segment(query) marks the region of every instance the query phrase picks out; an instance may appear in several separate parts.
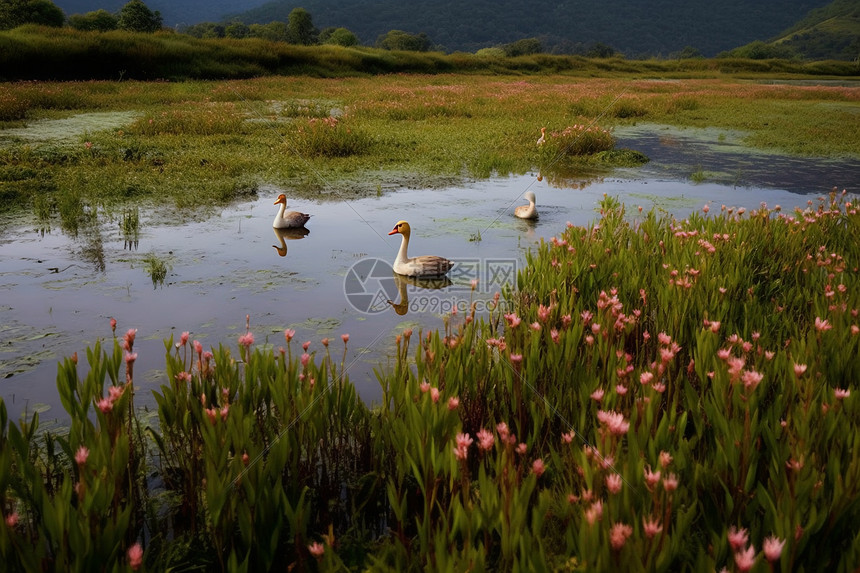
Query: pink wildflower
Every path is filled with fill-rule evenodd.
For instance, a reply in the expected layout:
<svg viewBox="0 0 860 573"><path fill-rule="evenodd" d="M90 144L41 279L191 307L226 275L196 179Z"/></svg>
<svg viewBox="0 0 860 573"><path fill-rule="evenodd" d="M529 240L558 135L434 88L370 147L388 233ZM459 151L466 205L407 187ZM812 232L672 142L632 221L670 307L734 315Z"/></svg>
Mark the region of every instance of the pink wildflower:
<svg viewBox="0 0 860 573"><path fill-rule="evenodd" d="M757 372L753 370L748 370L743 372L742 378L745 388L751 391L754 390L763 378L763 374Z"/></svg>
<svg viewBox="0 0 860 573"><path fill-rule="evenodd" d="M473 443L473 439L466 433L458 433L456 437L456 445L454 448L454 452L456 457L461 460L466 460L468 453L468 447Z"/></svg>
<svg viewBox="0 0 860 573"><path fill-rule="evenodd" d="M447 406L449 411L450 410L454 410L458 408L459 404L459 398L455 397L450 397L452 398L449 398Z"/></svg>
<svg viewBox="0 0 860 573"><path fill-rule="evenodd" d="M18 523L19 517L17 512L14 512L5 517L5 521L6 525L10 528L14 528Z"/></svg>
<svg viewBox="0 0 860 573"><path fill-rule="evenodd" d="M294 336L295 334L295 330L293 329L285 329L284 334L286 342L289 343Z"/></svg>
<svg viewBox="0 0 860 573"><path fill-rule="evenodd" d="M307 367L310 358L309 354L305 353L303 353L301 357L301 363L303 367Z"/></svg>
<svg viewBox="0 0 860 573"><path fill-rule="evenodd" d="M652 538L661 532L663 528L657 520L653 518L646 520L643 516L643 528L646 536L650 539Z"/></svg>
<svg viewBox="0 0 860 573"><path fill-rule="evenodd" d="M546 322L549 318L551 307L547 307L539 303L538 312L538 317L541 322Z"/></svg>
<svg viewBox="0 0 860 573"><path fill-rule="evenodd" d="M113 406L113 402L108 398L103 398L97 402L97 406L102 413L106 414L112 411Z"/></svg>
<svg viewBox="0 0 860 573"><path fill-rule="evenodd" d="M629 422L625 421L622 414L618 412L599 410L597 416L599 421L607 426L610 432L615 435L622 435L628 432L629 426Z"/></svg>
<svg viewBox="0 0 860 573"><path fill-rule="evenodd" d="M545 471L545 467L544 463L542 459L538 458L532 464L532 470L535 475L539 478Z"/></svg>
<svg viewBox="0 0 860 573"><path fill-rule="evenodd" d="M820 317L815 317L815 327L819 332L823 332L831 329L832 325L825 319L821 319Z"/></svg>
<svg viewBox="0 0 860 573"><path fill-rule="evenodd" d="M672 462L673 458L669 452L665 451L661 451L659 455L660 464L664 469Z"/></svg>
<svg viewBox="0 0 860 573"><path fill-rule="evenodd" d="M623 523L614 523L610 530L610 543L613 549L617 551L622 549L627 540L632 534L632 527Z"/></svg>
<svg viewBox="0 0 860 573"><path fill-rule="evenodd" d="M251 332L247 332L238 338L238 343L243 346L247 349L254 343L254 337Z"/></svg>
<svg viewBox="0 0 860 573"><path fill-rule="evenodd" d="M737 552L744 548L748 542L748 531L744 528L739 529L734 526L730 526L728 534L728 540L733 550Z"/></svg>
<svg viewBox="0 0 860 573"><path fill-rule="evenodd" d="M143 550L140 543L136 543L128 549L127 554L129 565L134 571L138 570L141 566L143 562Z"/></svg>
<svg viewBox="0 0 860 573"><path fill-rule="evenodd" d="M309 545L308 544L308 549L311 555L319 560L323 556L325 549L324 545L318 542L315 542Z"/></svg>
<svg viewBox="0 0 860 573"><path fill-rule="evenodd" d="M600 389L597 389L592 393L590 397L594 400L598 402L600 402L604 396L604 390L599 388Z"/></svg>
<svg viewBox="0 0 860 573"><path fill-rule="evenodd" d="M661 476L661 471L651 471L650 467L646 466L644 469L644 473L646 484L650 489L654 487L659 481Z"/></svg>
<svg viewBox="0 0 860 573"><path fill-rule="evenodd" d="M502 442L507 442L510 434L510 430L505 422L500 422L496 428Z"/></svg>
<svg viewBox="0 0 860 573"><path fill-rule="evenodd" d="M622 488L623 481L619 473L614 473L606 476L605 480L607 488L611 494L615 494L619 493Z"/></svg>
<svg viewBox="0 0 860 573"><path fill-rule="evenodd" d="M806 364L801 364L795 363L793 367L795 375L799 377L800 376L806 372L807 366Z"/></svg>
<svg viewBox="0 0 860 573"><path fill-rule="evenodd" d="M431 398L434 403L438 403L440 395L440 392L438 388L434 387L429 390L431 391L430 392Z"/></svg>
<svg viewBox="0 0 860 573"><path fill-rule="evenodd" d="M83 466L86 462L88 458L89 454L88 448L84 446L80 446L75 455L75 461L79 466Z"/></svg>
<svg viewBox="0 0 860 573"><path fill-rule="evenodd" d="M663 479L663 486L666 491L669 492L676 490L679 482L677 476L673 473L666 475Z"/></svg>
<svg viewBox="0 0 860 573"><path fill-rule="evenodd" d="M430 389L430 384L425 379L419 386L420 391L423 393L427 393Z"/></svg>
<svg viewBox="0 0 860 573"><path fill-rule="evenodd" d="M124 386L110 386L108 390L108 397L111 402L114 402L120 398L123 393Z"/></svg>
<svg viewBox="0 0 860 573"><path fill-rule="evenodd" d="M773 562L778 560L781 556L782 551L786 541L785 540L781 540L774 536L770 536L763 541L763 550L767 560Z"/></svg>
<svg viewBox="0 0 860 573"><path fill-rule="evenodd" d="M346 344L347 344L349 340L350 336L349 334L342 334L341 337L345 345Z"/></svg>
<svg viewBox="0 0 860 573"><path fill-rule="evenodd" d="M492 433L484 429L480 429L476 435L479 441L478 445L480 449L487 451L493 448L494 442L494 437Z"/></svg>
<svg viewBox="0 0 860 573"><path fill-rule="evenodd" d="M517 446L516 450L518 454L524 455L526 454L528 447L525 443L521 443Z"/></svg>
<svg viewBox="0 0 860 573"><path fill-rule="evenodd" d="M835 398L840 400L846 398L850 395L850 389L845 389L835 388L834 391Z"/></svg>
<svg viewBox="0 0 860 573"><path fill-rule="evenodd" d="M744 550L736 552L734 556L735 562L740 572L746 572L753 568L756 555L755 549L752 545Z"/></svg>
<svg viewBox="0 0 860 573"><path fill-rule="evenodd" d="M115 318L110 318L110 324L112 332L115 333L117 322Z"/></svg>
<svg viewBox="0 0 860 573"><path fill-rule="evenodd" d="M503 316L507 320L510 327L513 328L517 327L520 324L521 320L515 313L510 313Z"/></svg>
<svg viewBox="0 0 860 573"><path fill-rule="evenodd" d="M600 500L596 500L585 512L585 517L589 525L593 525L595 521L598 521L602 519L603 511L602 503Z"/></svg>

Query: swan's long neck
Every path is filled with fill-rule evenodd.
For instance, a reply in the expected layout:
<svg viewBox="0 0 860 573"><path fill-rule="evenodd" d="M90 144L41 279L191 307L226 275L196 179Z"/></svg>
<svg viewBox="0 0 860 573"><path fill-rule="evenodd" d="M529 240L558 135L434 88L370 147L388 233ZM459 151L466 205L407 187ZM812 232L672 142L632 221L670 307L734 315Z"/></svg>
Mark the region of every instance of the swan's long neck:
<svg viewBox="0 0 860 573"><path fill-rule="evenodd" d="M409 235L405 233L401 233L402 237L401 244L395 262L407 262L408 258L407 252L409 239Z"/></svg>
<svg viewBox="0 0 860 573"><path fill-rule="evenodd" d="M275 225L276 227L279 222L282 222L286 207L286 203L285 201L280 203L279 209L278 213L275 218Z"/></svg>

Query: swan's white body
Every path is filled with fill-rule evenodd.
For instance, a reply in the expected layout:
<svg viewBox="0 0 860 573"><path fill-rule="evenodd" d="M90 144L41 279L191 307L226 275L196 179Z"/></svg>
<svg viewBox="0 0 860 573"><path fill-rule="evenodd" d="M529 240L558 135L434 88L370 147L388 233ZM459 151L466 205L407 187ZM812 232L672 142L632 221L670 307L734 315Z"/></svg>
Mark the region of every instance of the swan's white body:
<svg viewBox="0 0 860 573"><path fill-rule="evenodd" d="M297 228L305 226L311 215L294 211L286 212L287 200L285 195L282 193L274 203L275 205L280 204L280 209L273 222L273 227L279 229Z"/></svg>
<svg viewBox="0 0 860 573"><path fill-rule="evenodd" d="M529 201L528 205L519 206L515 208L514 213L515 216L523 219L534 219L538 218L538 214L535 203L535 196L533 192L529 191L523 195Z"/></svg>
<svg viewBox="0 0 860 573"><path fill-rule="evenodd" d="M393 270L398 274L411 277L442 277L455 265L452 261L439 256L427 255L409 258L407 252L411 229L407 221L399 221L389 235L398 234L402 235L401 245L393 265Z"/></svg>

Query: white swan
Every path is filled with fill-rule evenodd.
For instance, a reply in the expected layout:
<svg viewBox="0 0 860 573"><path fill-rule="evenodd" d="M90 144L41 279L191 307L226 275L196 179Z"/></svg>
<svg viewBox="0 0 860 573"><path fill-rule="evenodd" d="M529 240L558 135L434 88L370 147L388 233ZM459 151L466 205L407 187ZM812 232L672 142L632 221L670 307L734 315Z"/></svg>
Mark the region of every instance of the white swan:
<svg viewBox="0 0 860 573"><path fill-rule="evenodd" d="M388 235L398 234L402 235L401 245L392 267L395 272L401 275L413 277L442 277L455 265L452 261L439 256L427 255L409 258L407 252L411 229L407 221L400 220Z"/></svg>
<svg viewBox="0 0 860 573"><path fill-rule="evenodd" d="M311 215L294 211L286 212L287 200L285 194L280 194L274 204L276 205L280 204L280 209L273 222L273 227L279 229L303 227L311 217Z"/></svg>
<svg viewBox="0 0 860 573"><path fill-rule="evenodd" d="M525 199L529 201L528 205L519 206L515 208L514 213L515 216L523 219L534 219L538 218L538 214L535 203L535 196L533 192L529 191L524 194Z"/></svg>

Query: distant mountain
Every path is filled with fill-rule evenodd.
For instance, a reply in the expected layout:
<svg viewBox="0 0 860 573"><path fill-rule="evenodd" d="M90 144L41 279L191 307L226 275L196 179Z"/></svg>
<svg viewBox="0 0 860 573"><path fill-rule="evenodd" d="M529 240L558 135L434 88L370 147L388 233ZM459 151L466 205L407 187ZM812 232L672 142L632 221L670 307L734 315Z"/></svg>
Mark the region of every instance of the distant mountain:
<svg viewBox="0 0 860 573"><path fill-rule="evenodd" d="M540 38L546 51L569 52L579 46L598 43L608 45L629 57L650 56L669 56L689 46L709 57L752 41L772 38L794 25L811 10L829 5L829 0L653 0L275 0L237 15L245 23L265 23L285 20L294 8L301 7L309 11L317 28L344 26L357 35L363 44L373 45L377 38L391 30L401 30L415 34L425 32L430 40L446 51L474 51L527 38Z"/></svg>
<svg viewBox="0 0 860 573"><path fill-rule="evenodd" d="M267 0L142 0L150 9L161 13L165 26L171 27L194 24L206 21L220 21L228 14L251 9L264 4ZM53 0L54 3L64 11L67 17L73 14L82 14L100 9L104 9L110 12L118 12L129 0Z"/></svg>
<svg viewBox="0 0 860 573"><path fill-rule="evenodd" d="M757 41L790 47L787 52L813 59L824 58L855 59L860 53L860 0L599 0L192 0L143 0L149 8L160 12L166 26L179 28L203 22L224 22L232 18L248 23L286 22L292 9L302 7L310 13L316 28L344 27L356 34L363 45L374 45L377 39L393 29L415 34L424 33L439 50L474 52L482 48L497 46L529 38L539 38L545 52L580 53L595 45L609 46L630 58L653 56L671 57L691 47L707 58ZM53 0L68 15L102 9L116 13L128 0Z"/></svg>

